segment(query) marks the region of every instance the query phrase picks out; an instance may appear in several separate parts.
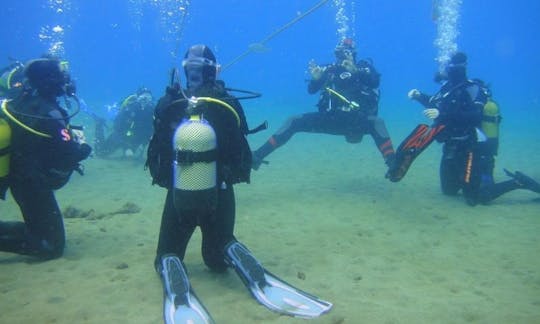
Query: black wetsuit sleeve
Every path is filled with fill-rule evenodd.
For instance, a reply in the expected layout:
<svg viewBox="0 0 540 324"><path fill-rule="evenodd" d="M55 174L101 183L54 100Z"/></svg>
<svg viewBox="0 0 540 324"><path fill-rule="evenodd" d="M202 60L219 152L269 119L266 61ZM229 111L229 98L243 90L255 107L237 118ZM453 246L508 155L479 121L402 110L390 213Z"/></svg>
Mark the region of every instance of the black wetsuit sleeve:
<svg viewBox="0 0 540 324"><path fill-rule="evenodd" d="M308 85L308 92L309 94L313 94L317 92L321 89L325 81L322 76L320 79L314 80L315 79L310 80L309 84Z"/></svg>
<svg viewBox="0 0 540 324"><path fill-rule="evenodd" d="M47 160L48 167L71 171L77 168L79 162L87 158L91 152L91 148L87 143L80 144L75 141L69 129L68 129L66 121L62 118L64 117L59 110L52 110L48 116L53 118L51 119L44 120L43 125L44 132L52 137L44 143L44 151L52 158Z"/></svg>
<svg viewBox="0 0 540 324"><path fill-rule="evenodd" d="M374 89L378 88L380 85L380 74L371 63L365 60L360 60L357 64L359 71L359 78L364 85L369 88Z"/></svg>
<svg viewBox="0 0 540 324"><path fill-rule="evenodd" d="M420 103L424 108L428 108L430 105L430 98L432 97L424 93L420 93L419 96L413 98L413 100L414 100Z"/></svg>

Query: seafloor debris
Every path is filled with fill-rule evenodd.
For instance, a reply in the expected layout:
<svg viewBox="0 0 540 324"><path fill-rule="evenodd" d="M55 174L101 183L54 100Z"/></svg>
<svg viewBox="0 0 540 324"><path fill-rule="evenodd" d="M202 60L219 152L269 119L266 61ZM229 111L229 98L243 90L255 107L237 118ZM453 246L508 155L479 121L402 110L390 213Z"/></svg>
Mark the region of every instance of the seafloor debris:
<svg viewBox="0 0 540 324"><path fill-rule="evenodd" d="M98 213L93 209L87 210L83 210L73 206L68 206L64 209L62 213L65 218L84 218L90 220L102 219L111 216L122 214L133 214L138 213L142 210L138 205L132 202L127 202L121 207L115 211L107 213Z"/></svg>

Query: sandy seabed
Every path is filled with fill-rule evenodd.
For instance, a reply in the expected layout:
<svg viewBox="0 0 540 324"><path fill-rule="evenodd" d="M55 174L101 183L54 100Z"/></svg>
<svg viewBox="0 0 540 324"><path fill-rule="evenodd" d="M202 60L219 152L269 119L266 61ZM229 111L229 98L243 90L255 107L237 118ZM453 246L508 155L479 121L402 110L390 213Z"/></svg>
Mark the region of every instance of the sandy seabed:
<svg viewBox="0 0 540 324"><path fill-rule="evenodd" d="M540 323L540 196L527 191L514 191L485 206L468 207L461 197L446 197L440 193L438 181L440 146L435 144L423 153L401 183L391 183L384 179L385 167L370 138L352 146L339 137L299 134L286 146L269 157L270 163L252 174L252 184L236 185L237 209L236 235L269 270L292 284L335 304L330 312L311 323ZM0 323L162 323L162 287L153 265L165 190L150 184L149 174L142 169L142 161L103 160L92 158L85 162L86 176L75 175L67 186L57 192L57 198L62 209L72 206L101 217L66 218L67 247L63 258L46 262L37 262L28 257L0 253ZM253 300L235 273L214 274L205 267L200 254L200 235L197 231L190 244L185 260L193 287L217 323L300 323L306 320L290 318L268 311ZM508 138L502 155L497 164L496 178L503 181L502 167L517 168L540 180L540 156L522 160L514 159L528 144ZM20 219L18 208L11 197L0 204L2 221ZM112 214L127 203L135 203L142 210L132 214Z"/></svg>

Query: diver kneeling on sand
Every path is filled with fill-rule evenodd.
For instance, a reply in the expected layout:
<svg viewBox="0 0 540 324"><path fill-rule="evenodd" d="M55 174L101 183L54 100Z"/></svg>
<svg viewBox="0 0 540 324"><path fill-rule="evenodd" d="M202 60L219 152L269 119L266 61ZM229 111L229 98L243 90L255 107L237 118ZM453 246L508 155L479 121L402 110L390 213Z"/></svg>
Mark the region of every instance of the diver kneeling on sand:
<svg viewBox="0 0 540 324"><path fill-rule="evenodd" d="M223 82L216 79L219 66L212 51L206 45L195 45L188 50L182 62L187 81L187 89L183 91L174 71L165 95L160 99L155 109L154 132L148 148L147 165L155 183L168 189L162 217L155 267L162 277L164 288L164 318L166 323L211 323L212 318L195 295L191 287L183 261L188 243L196 227L200 227L202 234L202 253L205 264L214 271L223 272L229 267L233 267L256 299L271 310L288 315L309 318L318 316L328 311L332 305L287 284L265 270L244 246L234 238L235 204L233 184L250 181L251 153L246 137L249 132L244 112L237 98L231 95Z"/></svg>
<svg viewBox="0 0 540 324"><path fill-rule="evenodd" d="M443 195L456 195L461 189L468 205L474 206L479 203L486 204L506 193L518 189L526 189L540 194L540 184L521 172L504 172L512 178L496 184L492 175L498 150L498 132L501 119L498 106L493 100L489 87L479 79L468 80L466 71L467 57L463 52L456 52L451 58L446 67L443 85L435 95L429 96L414 89L409 92L409 97L418 101L424 106L424 115L434 121L431 126L420 124L413 131L400 145L396 153L396 162L393 168L386 175L393 183L401 180L416 157L435 140L443 143L443 152L440 165L440 181Z"/></svg>
<svg viewBox="0 0 540 324"><path fill-rule="evenodd" d="M73 101L79 103L74 93L75 89L63 64L58 59L44 58L31 61L27 64L24 71L27 80L19 96L11 100L3 100L0 116L0 198L4 199L8 188L20 208L25 222L0 222L0 251L29 255L45 259L59 258L63 253L65 242L65 233L62 215L53 191L65 186L74 170L82 173L79 162L87 158L92 148L84 142L84 135L80 129L69 124L69 120L77 112L70 114L58 104L57 97L64 97L66 104Z"/></svg>

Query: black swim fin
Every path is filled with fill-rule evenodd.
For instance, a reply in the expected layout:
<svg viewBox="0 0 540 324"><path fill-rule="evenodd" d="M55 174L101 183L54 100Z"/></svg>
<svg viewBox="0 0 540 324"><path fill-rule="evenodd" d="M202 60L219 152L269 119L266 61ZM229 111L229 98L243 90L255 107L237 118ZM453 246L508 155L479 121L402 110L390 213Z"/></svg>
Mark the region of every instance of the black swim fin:
<svg viewBox="0 0 540 324"><path fill-rule="evenodd" d="M163 314L165 324L213 324L214 322L209 313L204 306L198 299L190 285L186 271L181 260L175 255L170 254L162 256L161 263L161 274L164 287L164 307Z"/></svg>
<svg viewBox="0 0 540 324"><path fill-rule="evenodd" d="M517 171L513 173L506 169L504 169L504 172L509 176L515 179L521 186L521 188L530 190L537 193L540 193L540 184L536 181L528 176L519 171Z"/></svg>
<svg viewBox="0 0 540 324"><path fill-rule="evenodd" d="M429 126L425 124L419 124L405 139L400 145L395 153L395 158L386 175L386 178L393 182L398 182L404 177L415 159L432 143L436 136L438 134L444 129L444 125Z"/></svg>
<svg viewBox="0 0 540 324"><path fill-rule="evenodd" d="M238 242L230 243L226 248L226 261L233 267L252 295L259 303L271 310L278 313L290 316L309 319L310 318L315 318L327 312L332 308L332 304L292 286L269 272L259 263L245 246Z"/></svg>

